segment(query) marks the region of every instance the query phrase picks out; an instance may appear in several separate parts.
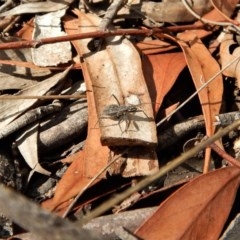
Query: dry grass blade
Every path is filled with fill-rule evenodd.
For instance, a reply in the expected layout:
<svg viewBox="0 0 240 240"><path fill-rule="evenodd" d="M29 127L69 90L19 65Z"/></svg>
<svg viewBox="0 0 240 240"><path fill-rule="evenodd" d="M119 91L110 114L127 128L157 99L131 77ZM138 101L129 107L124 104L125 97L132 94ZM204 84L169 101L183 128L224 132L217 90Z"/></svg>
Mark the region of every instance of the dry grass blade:
<svg viewBox="0 0 240 240"><path fill-rule="evenodd" d="M156 212L147 220L139 228L135 233L141 238L151 240L156 239L176 239L180 240L187 239L206 239L211 240L218 239L231 208L240 182L240 169L235 167L227 167L199 176L182 187L161 204ZM220 210L222 214L218 214Z"/></svg>
<svg viewBox="0 0 240 240"><path fill-rule="evenodd" d="M240 119L232 124L225 128L218 131L218 132L208 139L195 147L191 149L182 155L173 160L166 165L161 168L157 173L147 177L134 186L130 188L124 192L107 201L103 204L87 215L86 216L86 217L82 219L79 224L81 225L86 222L87 222L93 218L98 216L111 208L135 192L136 192L144 188L150 184L156 181L163 176L173 169L180 165L194 155L208 146L234 129L236 129L240 124Z"/></svg>

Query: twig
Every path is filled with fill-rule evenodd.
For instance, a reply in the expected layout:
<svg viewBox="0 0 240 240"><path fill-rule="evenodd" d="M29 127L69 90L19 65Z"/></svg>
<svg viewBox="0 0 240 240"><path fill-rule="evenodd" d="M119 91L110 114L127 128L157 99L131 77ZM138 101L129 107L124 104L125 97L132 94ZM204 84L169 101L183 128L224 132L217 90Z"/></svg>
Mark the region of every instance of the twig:
<svg viewBox="0 0 240 240"><path fill-rule="evenodd" d="M201 25L198 26L194 25L184 25L182 26L174 26L158 28L148 29L121 29L110 31L97 31L86 33L74 34L72 35L55 37L47 38L36 40L25 41L21 41L5 43L1 43L0 46L0 50L12 49L29 48L35 48L41 46L45 44L49 44L59 42L71 41L76 40L88 38L101 38L122 35L146 35L148 36L156 34L174 32L179 32L187 30L199 29L203 29L205 27Z"/></svg>
<svg viewBox="0 0 240 240"><path fill-rule="evenodd" d="M99 28L100 30L105 31L106 31L111 23L112 23L113 19L117 13L119 9L123 6L126 0L114 0L107 10L103 18L100 23Z"/></svg>
<svg viewBox="0 0 240 240"><path fill-rule="evenodd" d="M210 24L220 26L232 26L233 24L234 23L226 22L219 22L206 19L205 19L200 16L194 11L186 0L181 0L183 4L190 14L191 14L196 18L206 24Z"/></svg>
<svg viewBox="0 0 240 240"><path fill-rule="evenodd" d="M2 34L9 32L14 26L21 18L21 16L14 16L14 18L11 22L2 32Z"/></svg>
<svg viewBox="0 0 240 240"><path fill-rule="evenodd" d="M14 6L14 4L13 0L7 0L0 8L0 12L3 12L7 9L12 8L10 7Z"/></svg>
<svg viewBox="0 0 240 240"><path fill-rule="evenodd" d="M95 181L98 177L102 174L117 160L124 154L128 152L130 148L128 148L122 152L121 155L113 159L103 168L94 176L86 186L82 189L81 190L77 195L75 198L68 207L62 216L64 218L68 215L71 210L78 200L82 195Z"/></svg>
<svg viewBox="0 0 240 240"><path fill-rule="evenodd" d="M195 92L188 98L182 103L173 111L160 121L157 124L157 126L159 126L168 119L174 114L178 111L184 106L192 99L201 91L214 80L219 75L224 71L231 65L235 62L240 59L240 55L239 55L236 57L226 65L217 73L206 82Z"/></svg>
<svg viewBox="0 0 240 240"><path fill-rule="evenodd" d="M76 94L72 95L51 95L35 96L24 96L20 95L22 96L14 95L5 95L1 96L0 94L0 100L9 100L26 99L41 99L45 100L58 99L77 99L86 98L86 95L79 95Z"/></svg>
<svg viewBox="0 0 240 240"><path fill-rule="evenodd" d="M180 139L191 131L202 128L206 125L205 124L203 116L199 116L192 119L189 119L183 122L175 124L175 125L170 127L162 132L158 136L158 150L162 150L172 145Z"/></svg>
<svg viewBox="0 0 240 240"><path fill-rule="evenodd" d="M114 206L128 197L135 192L139 191L144 188L153 183L159 179L173 169L180 165L199 152L204 149L212 143L214 142L228 133L236 128L240 125L240 119L232 124L223 129L219 130L218 132L211 137L206 140L175 159L164 166L156 173L147 177L138 183L134 186L133 186L122 193L107 201L103 204L101 205L90 213L85 216L80 222L79 220L79 225L81 225L98 216L110 209Z"/></svg>
<svg viewBox="0 0 240 240"><path fill-rule="evenodd" d="M216 116L215 115L216 122L213 124L217 125L226 126L232 123L236 120L240 119L240 111L232 111L234 112L229 112L220 114Z"/></svg>
<svg viewBox="0 0 240 240"><path fill-rule="evenodd" d="M233 165L239 168L240 168L240 162L228 154L217 145L218 144L213 143L211 145L210 143L210 148L211 148L220 156L228 162Z"/></svg>
<svg viewBox="0 0 240 240"><path fill-rule="evenodd" d="M62 104L59 102L55 102L57 103L53 103L46 106L42 106L35 109L33 109L27 112L17 119L9 124L5 127L0 129L0 140L8 136L14 132L28 125L29 124L34 122L48 115L59 111L62 109Z"/></svg>
<svg viewBox="0 0 240 240"><path fill-rule="evenodd" d="M25 197L2 184L0 184L0 206L1 212L24 229L29 231L39 238L36 239L66 240L70 240L87 239L91 240L96 239L100 239L99 237L95 236L93 232L77 228L74 224L48 212L42 209L35 203L29 200Z"/></svg>
<svg viewBox="0 0 240 240"><path fill-rule="evenodd" d="M215 2L212 0L210 0L210 1L212 5L218 12L220 14L228 21L235 25L239 25L239 22L235 20L233 20L224 14L218 7L219 6L216 6ZM237 8L238 3L236 6Z"/></svg>
<svg viewBox="0 0 240 240"><path fill-rule="evenodd" d="M157 22L152 18L144 14L139 10L136 8L132 6L131 5L132 2L127 4L123 7L130 9L128 10L131 10L135 12L141 16L145 19L149 20L150 23L154 24L155 27L159 27L163 25L163 23L159 23Z"/></svg>
<svg viewBox="0 0 240 240"><path fill-rule="evenodd" d="M122 226L118 227L119 228L115 229L115 233L119 239L132 240L141 240L140 238L134 235L134 234L124 227L120 227Z"/></svg>

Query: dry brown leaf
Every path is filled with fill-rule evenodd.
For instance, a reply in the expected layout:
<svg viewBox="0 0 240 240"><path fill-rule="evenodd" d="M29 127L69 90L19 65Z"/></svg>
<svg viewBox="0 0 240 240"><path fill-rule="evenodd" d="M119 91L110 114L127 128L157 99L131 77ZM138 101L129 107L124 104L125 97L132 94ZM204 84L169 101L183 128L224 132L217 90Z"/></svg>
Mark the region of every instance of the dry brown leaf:
<svg viewBox="0 0 240 240"><path fill-rule="evenodd" d="M20 134L16 140L16 144L19 150L19 151L26 162L32 170L30 174L29 173L28 181L29 181L35 171L36 172L49 176L50 176L51 172L46 170L41 166L39 162L38 151L38 137L39 133L38 131L39 123L33 123L35 124L31 124L25 128L24 132Z"/></svg>
<svg viewBox="0 0 240 240"><path fill-rule="evenodd" d="M204 239L213 240L218 239L231 208L240 182L240 170L235 167L227 167L200 176L185 185L177 191L161 204L156 212L147 220L139 228L135 233L141 238L150 240L153 239L169 239L167 240L176 239Z"/></svg>
<svg viewBox="0 0 240 240"><path fill-rule="evenodd" d="M220 67L216 61L211 55L200 39L197 38L194 32L189 31L188 33L179 34L178 38L182 40L177 41L181 47L185 56L186 61L193 79L196 89L201 88L203 84L220 71ZM222 102L223 88L222 76L220 74L216 79L209 84L201 91L198 94L202 108L203 113L206 126L206 133L208 137L212 136L215 130L215 127L213 123L215 120L215 115L219 114ZM204 172L207 172L210 163L210 159L211 149L207 148L205 153L205 157ZM185 43L188 42L189 44Z"/></svg>
<svg viewBox="0 0 240 240"><path fill-rule="evenodd" d="M107 165L109 154L109 148L101 145L100 138L100 129L95 127L98 122L98 120L96 111L94 98L92 90L92 85L91 80L88 74L85 64L81 67L83 68L84 79L86 83L87 90L88 90L87 94L88 108L88 135L86 140L85 149L85 175L83 176L91 178L95 176L103 167ZM65 21L65 29L68 34L72 34L76 33L77 29L75 28L76 20ZM73 41L72 43L77 51L80 52L79 48L78 41Z"/></svg>
<svg viewBox="0 0 240 240"><path fill-rule="evenodd" d="M77 195L81 189L82 189L89 183L90 179L94 177L103 167L107 165L108 158L109 154L109 148L101 145L100 138L100 131L97 127L95 130L92 126L95 126L97 122L97 116L95 108L95 104L92 91L92 85L89 77L86 70L83 70L84 77L88 91L87 93L88 107L88 134L84 150L80 152L77 155L70 157L75 159L57 186L57 188L54 197L42 203L43 207L52 211L55 210L63 203ZM73 25L75 22L70 20L65 22L65 26L68 34L73 34L76 30ZM73 40L73 44L78 51L78 42ZM86 67L83 65L83 69Z"/></svg>
<svg viewBox="0 0 240 240"><path fill-rule="evenodd" d="M33 64L44 67L49 66L56 66L60 64L68 63L72 59L72 55L71 46L70 42L55 42L57 43L48 44L40 46L37 48L31 48ZM66 36L66 34L61 28L61 18L66 14L66 9L56 11L41 15L36 15L34 21L34 29L32 37L34 41L39 39L53 37L62 36Z"/></svg>
<svg viewBox="0 0 240 240"><path fill-rule="evenodd" d="M236 4L240 1L236 0L210 0L211 3L214 7L219 13L220 14L228 21L234 23L232 24L236 24L238 23L230 18L228 18L232 15L234 8L235 10Z"/></svg>
<svg viewBox="0 0 240 240"><path fill-rule="evenodd" d="M177 47L168 43L168 42L157 39L155 40L144 41L136 43L136 47L142 54L147 55L160 53L169 51Z"/></svg>
<svg viewBox="0 0 240 240"><path fill-rule="evenodd" d="M82 66L83 70L84 78L88 92L87 91L88 111L88 135L86 140L85 149L85 175L83 176L91 178L95 176L103 167L107 165L109 154L110 151L108 147L102 145L100 141L100 129L95 126L98 122L93 92L91 79L90 78L85 64L83 62ZM76 20L74 19L67 20L67 17L65 20L65 29L68 34L72 34L76 33L77 29L75 28ZM71 41L77 52L81 53L80 52L78 41Z"/></svg>
<svg viewBox="0 0 240 240"><path fill-rule="evenodd" d="M235 8L238 2L238 0L231 0L223 1L221 0L222 7L223 5L226 10L225 13L224 11L225 15L224 17L223 15L219 13L219 11L214 8L214 9L207 13L203 15L203 18L207 20L219 22L221 22L225 21L225 16L230 17L232 15ZM206 37L210 35L214 31L218 29L216 28L212 30L209 30L201 29L190 31L190 32L194 32L197 37L201 39ZM200 20L199 20L195 22L194 25L199 26L204 26L204 23ZM187 31L188 34L189 31Z"/></svg>
<svg viewBox="0 0 240 240"><path fill-rule="evenodd" d="M50 76L51 72L47 69L33 69L29 70L20 62L28 61L30 65L32 60L31 55L31 49L17 49L13 50L9 49L10 50L4 50L0 51L0 62L1 66L0 77L0 90L19 89L23 89L36 84L39 80L44 79ZM7 42L16 41L16 38L5 39L3 38L0 42ZM6 62L11 63L8 65L1 65ZM14 63L19 63L21 64L17 65Z"/></svg>
<svg viewBox="0 0 240 240"><path fill-rule="evenodd" d="M233 38L234 35L232 34L225 34L220 46L220 54L222 66L223 67L225 66L235 58L240 55L240 49L239 45ZM240 86L240 66L239 61L236 61L236 62L230 65L223 73L225 75L229 77L236 78L238 86L239 88Z"/></svg>
<svg viewBox="0 0 240 240"><path fill-rule="evenodd" d="M68 169L59 182L56 189L54 197L43 202L42 203L42 207L49 210L49 211L53 211L60 205L64 202L65 202L71 199L78 194L81 189L87 185L90 180L90 179L85 177L85 168L84 155L84 151L82 150L72 156L74 160ZM69 162L69 157L68 160ZM96 182L98 181L97 179Z"/></svg>
<svg viewBox="0 0 240 240"><path fill-rule="evenodd" d="M166 53L162 54L144 55L142 58L143 65L143 69L150 96L152 100L153 104L155 104L154 111L155 117L162 103L164 97L172 87L179 75L186 65L183 53L179 52L174 53Z"/></svg>
<svg viewBox="0 0 240 240"><path fill-rule="evenodd" d="M138 53L135 48L128 39L123 36L105 38L101 46L101 51L93 51L89 50L89 39L83 39L78 41L78 50L85 64L92 83L99 123L98 126L101 131L101 141L103 145L114 146L126 145L137 146L141 145L146 146L156 146L157 142L156 133L156 127L153 116L153 112L149 95L142 71L141 61ZM132 117L132 121L123 121L119 122L105 114L105 109L111 105L120 106L136 105L137 106L141 105L141 111L134 111L134 117L131 113L129 117ZM79 17L79 21L74 24L79 28L75 32L84 33L92 31L96 31L101 19L91 14L84 14L79 11L74 12Z"/></svg>
<svg viewBox="0 0 240 240"><path fill-rule="evenodd" d="M0 102L0 110L1 114L0 119L0 127L2 128L11 122L16 118L22 114L31 107L35 104L36 104L40 101L37 99L17 99L13 101L12 100L8 100L2 99ZM67 75L71 68L70 66L69 68L64 71L60 73L55 74L54 76L47 79L39 83L20 91L15 95L18 96L41 96L50 93L54 93L54 87L58 86L59 87L64 83L66 75Z"/></svg>
<svg viewBox="0 0 240 240"><path fill-rule="evenodd" d="M31 18L28 22L24 23L22 28L16 33L16 36L22 39L27 40L32 40L32 35L34 28L34 18Z"/></svg>
<svg viewBox="0 0 240 240"><path fill-rule="evenodd" d="M108 160L110 151L108 147L101 144L100 137L100 129L98 128L93 129L96 125L98 121L95 104L94 98L92 90L91 81L88 74L86 70L82 72L84 72L84 79L86 83L87 89L91 89L90 90L87 94L88 108L88 133L85 146L85 176L91 178L95 176L103 167L107 165ZM85 66L85 65L81 66L84 70Z"/></svg>
<svg viewBox="0 0 240 240"><path fill-rule="evenodd" d="M95 176L99 171L101 169L106 166L108 161L110 161L110 151L108 147L101 146L100 137L100 131L97 124L98 122L92 86L92 82L89 75L88 69L84 61L82 67L85 81L87 86L88 92L87 92L89 111L89 115L88 134L85 149L85 168L86 176L91 178ZM132 156L127 159L124 169L129 173L129 168L131 165L131 173L133 176L138 175L147 175L152 173L158 170L158 164L157 157L155 153L153 155L153 149L148 149L146 153L141 155ZM77 29L76 28L77 21L73 19L65 22L65 27L68 34L76 33ZM78 52L81 53L79 46L78 41L72 41L73 44ZM123 172L123 167L119 166ZM133 168L132 163L135 163L134 167ZM141 171L135 171L140 168ZM152 154L148 154L149 150ZM143 165L145 166L143 169Z"/></svg>

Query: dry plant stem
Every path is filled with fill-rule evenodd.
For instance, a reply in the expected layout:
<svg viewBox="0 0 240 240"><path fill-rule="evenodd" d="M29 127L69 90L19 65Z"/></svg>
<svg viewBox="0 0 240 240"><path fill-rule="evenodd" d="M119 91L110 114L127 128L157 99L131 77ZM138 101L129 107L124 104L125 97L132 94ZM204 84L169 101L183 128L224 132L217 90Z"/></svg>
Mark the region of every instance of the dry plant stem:
<svg viewBox="0 0 240 240"><path fill-rule="evenodd" d="M70 104L66 106L57 114L53 117L50 116L47 124L43 121L39 130L39 135L38 148L40 152L44 150L44 153L51 151L71 142L75 139L80 137L85 130L87 126L88 112L87 103L84 98L84 100L80 100L74 101Z"/></svg>
<svg viewBox="0 0 240 240"><path fill-rule="evenodd" d="M167 120L174 114L178 111L184 106L192 99L201 91L214 80L219 75L224 71L231 65L235 62L240 59L240 55L239 55L236 57L226 65L217 73L206 82L195 92L188 98L182 103L172 112L156 124L158 126L159 126L164 122Z"/></svg>
<svg viewBox="0 0 240 240"><path fill-rule="evenodd" d="M112 2L112 3L107 10L103 18L100 23L99 29L105 31L107 30L109 26L112 22L113 18L114 18L118 11L124 4L124 2L127 0L116 0Z"/></svg>
<svg viewBox="0 0 240 240"><path fill-rule="evenodd" d="M131 6L131 4L127 4L123 7L129 8L128 9L133 11L140 15L141 16L145 18L143 19L147 19L157 27L158 26L161 24L162 27L163 24L157 22L152 18L144 14L139 10Z"/></svg>
<svg viewBox="0 0 240 240"><path fill-rule="evenodd" d="M148 36L156 34L174 32L179 32L187 30L199 29L203 29L204 27L205 26L185 25L183 26L174 26L158 28L146 29L121 29L110 31L97 31L86 33L76 34L65 36L46 38L38 40L24 41L5 43L0 44L0 50L12 49L29 48L35 48L45 44L48 44L60 42L71 41L88 38L101 38L114 36L131 35L146 35Z"/></svg>
<svg viewBox="0 0 240 240"><path fill-rule="evenodd" d="M186 0L181 0L183 4L188 11L190 13L199 20L206 24L210 24L220 26L231 26L234 24L231 22L218 22L205 19L200 16L195 12L193 10L190 6Z"/></svg>
<svg viewBox="0 0 240 240"><path fill-rule="evenodd" d="M103 204L101 205L90 213L85 216L78 224L82 225L83 224L96 217L102 214L128 197L132 194L144 188L153 183L172 170L183 163L208 146L213 143L217 140L236 128L240 125L240 119L232 124L223 129L220 130L215 134L214 135L195 147L178 157L173 160L161 168L157 173L147 177L134 186L133 186L122 193L107 201Z"/></svg>
<svg viewBox="0 0 240 240"><path fill-rule="evenodd" d="M25 96L9 95L5 95L1 96L0 94L0 101L1 99L8 100L25 99L40 99L44 100L59 99L77 99L86 98L86 95L79 95L75 94L73 95L51 95L35 96Z"/></svg>
<svg viewBox="0 0 240 240"><path fill-rule="evenodd" d="M158 150L162 150L172 145L178 141L184 136L190 132L197 129L203 128L205 125L204 119L203 116L198 116L192 119L189 119L185 121L174 125L165 130L158 135Z"/></svg>
<svg viewBox="0 0 240 240"><path fill-rule="evenodd" d="M14 4L13 0L7 0L0 8L0 12L4 12L6 9L11 8Z"/></svg>
<svg viewBox="0 0 240 240"><path fill-rule="evenodd" d="M21 18L21 16L15 16L13 20L11 22L2 32L3 34L9 32L14 26Z"/></svg>
<svg viewBox="0 0 240 240"><path fill-rule="evenodd" d="M36 235L39 239L63 240L92 239L101 239L95 236L91 231L83 230L78 228L73 224L42 209L35 203L29 200L25 197L0 183L0 206L1 212L24 229L29 231Z"/></svg>
<svg viewBox="0 0 240 240"><path fill-rule="evenodd" d="M220 10L218 8L213 1L214 0L210 0L211 3L214 8L228 21L235 25L239 25L239 22L235 20L233 20L227 16Z"/></svg>
<svg viewBox="0 0 240 240"><path fill-rule="evenodd" d="M115 233L119 239L132 240L142 240L136 236L127 229L123 227L119 226L116 230L115 228Z"/></svg>
<svg viewBox="0 0 240 240"><path fill-rule="evenodd" d="M240 162L228 154L218 146L216 145L218 144L213 143L211 145L210 143L210 148L214 150L215 152L229 163L232 165L237 167L240 168Z"/></svg>
<svg viewBox="0 0 240 240"><path fill-rule="evenodd" d="M118 214L112 214L104 216L97 218L94 219L87 224L83 226L83 229L86 229L92 231L96 233L96 235L101 236L102 240L116 239L120 239L129 240L128 238L117 238L115 229L119 228L119 226L124 227L131 231L132 232L134 232L137 228L143 221L149 217L156 211L157 207L149 207L147 208L139 208L139 209L122 212ZM110 228L112 231L108 232Z"/></svg>
<svg viewBox="0 0 240 240"><path fill-rule="evenodd" d="M46 116L59 111L62 109L62 104L58 102L56 103L50 104L46 106L41 106L35 109L33 109L27 112L20 117L18 118L14 121L10 123L4 128L0 129L0 140L8 136L18 130L28 125L29 124L41 119Z"/></svg>
<svg viewBox="0 0 240 240"><path fill-rule="evenodd" d="M112 160L103 168L96 174L94 178L92 178L88 184L82 189L81 190L75 198L68 207L62 216L64 218L68 215L71 210L78 200L87 189L94 183L96 179L104 173L112 164L122 156L122 154L124 154L128 152L129 148L127 148L127 149L123 151L121 155L116 158L115 158Z"/></svg>

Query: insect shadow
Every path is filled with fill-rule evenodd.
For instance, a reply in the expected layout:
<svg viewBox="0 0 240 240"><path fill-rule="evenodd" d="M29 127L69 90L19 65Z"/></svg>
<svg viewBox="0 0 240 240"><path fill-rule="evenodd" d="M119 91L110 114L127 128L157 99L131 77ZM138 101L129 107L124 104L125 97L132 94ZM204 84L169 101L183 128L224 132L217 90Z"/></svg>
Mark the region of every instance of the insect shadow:
<svg viewBox="0 0 240 240"><path fill-rule="evenodd" d="M136 122L136 120L143 120L143 118L141 117L137 117L134 119L131 118L134 113L138 112L142 112L146 117L148 120L152 119L147 116L147 114L138 106L140 105L124 105L119 102L115 95L112 95L116 101L118 103L116 104L112 104L105 107L102 114L101 119L106 118L110 118L110 119L118 121L117 126L118 124L122 133L127 132L129 128L131 122L133 122L134 125L137 130L139 130L139 128ZM123 130L121 126L121 122L122 122L125 121L126 125L125 129Z"/></svg>

